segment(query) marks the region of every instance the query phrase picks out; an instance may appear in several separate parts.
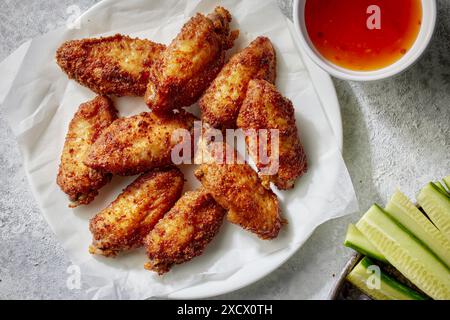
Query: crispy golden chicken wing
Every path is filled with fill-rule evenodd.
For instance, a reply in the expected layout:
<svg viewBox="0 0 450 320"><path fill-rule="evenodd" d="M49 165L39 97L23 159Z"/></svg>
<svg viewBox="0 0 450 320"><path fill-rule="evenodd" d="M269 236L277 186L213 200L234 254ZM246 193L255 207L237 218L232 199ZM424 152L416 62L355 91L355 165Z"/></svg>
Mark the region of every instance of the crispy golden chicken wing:
<svg viewBox="0 0 450 320"><path fill-rule="evenodd" d="M167 167L162 169L156 169L140 176L126 188L123 191L110 205L98 213L90 222L90 229L93 235L93 242L89 249L90 253L108 256L114 256L119 252L142 246L144 237L150 232L156 224L175 203L181 195L184 182L183 174L176 167Z"/></svg>
<svg viewBox="0 0 450 320"><path fill-rule="evenodd" d="M203 186L214 198L221 206L228 210L227 219L231 222L237 224L246 229L256 234L262 239L273 239L277 236L282 225L285 221L281 218L278 200L275 194L269 189L264 188L256 172L246 163L236 161L237 157L235 150L231 150L235 154L230 156L225 143L213 142L208 150L203 152L211 153L205 157L206 161L195 171L196 178L201 182ZM235 158L234 162L227 160Z"/></svg>
<svg viewBox="0 0 450 320"><path fill-rule="evenodd" d="M264 79L273 83L275 82L276 72L276 56L275 51L269 39L265 37L258 37L246 48L233 56L221 71L204 94L199 103L202 113L202 120L217 128L235 128L238 113L246 94L248 83L251 79Z"/></svg>
<svg viewBox="0 0 450 320"><path fill-rule="evenodd" d="M97 93L105 95L128 96L143 96L145 92L149 77L149 69L165 49L165 46L148 40L139 39L118 34L110 37L76 40L68 41L61 45L57 51L56 56L57 63L68 76Z"/></svg>
<svg viewBox="0 0 450 320"><path fill-rule="evenodd" d="M186 192L177 202L173 208L161 219L145 239L145 245L150 262L145 265L145 268L162 274L168 272L174 264L180 264L188 261L202 254L204 250L218 232L223 221L225 210L215 201L211 195L201 188L200 190Z"/></svg>
<svg viewBox="0 0 450 320"><path fill-rule="evenodd" d="M91 146L97 138L117 117L117 112L112 103L107 97L98 96L91 101L81 104L70 123L61 157L61 160L57 177L57 183L60 187L69 197L72 202L69 206L74 207L84 204L90 203L98 193L100 188L110 181L111 175L107 173L100 172L86 166L83 162Z"/></svg>
<svg viewBox="0 0 450 320"><path fill-rule="evenodd" d="M233 46L234 41L239 33L235 31L230 33L229 26L231 15L227 10L217 6L213 13L206 16L199 14L189 20L183 27L181 31L164 52L161 57L150 70L150 78L145 96L146 103L156 113L166 113L173 109L191 105L195 103L223 66L225 57L225 51Z"/></svg>
<svg viewBox="0 0 450 320"><path fill-rule="evenodd" d="M110 127L104 131L92 146L84 162L88 166L95 169L120 175L132 175L146 171L154 168L172 164L171 152L173 147L184 140L182 136L171 135L178 129L183 129L192 133L195 117L189 113L182 110L178 113L158 117L154 113L146 112L131 117L118 119L112 123Z"/></svg>
<svg viewBox="0 0 450 320"><path fill-rule="evenodd" d="M280 189L284 190L293 188L296 179L307 171L307 161L305 152L299 138L295 121L295 112L291 101L281 95L274 85L264 80L252 80L249 84L246 97L240 110L237 121L238 127L247 130L251 129L257 131L263 129L276 129L278 133L278 147L271 141L272 136L269 131L265 142L260 142L258 135L246 135L247 148L255 163L258 169L262 170L266 169L266 174L260 175L267 184L271 181ZM277 164L267 162L262 153L257 150L266 150L266 154L271 161L277 161ZM279 170L270 173L271 165Z"/></svg>

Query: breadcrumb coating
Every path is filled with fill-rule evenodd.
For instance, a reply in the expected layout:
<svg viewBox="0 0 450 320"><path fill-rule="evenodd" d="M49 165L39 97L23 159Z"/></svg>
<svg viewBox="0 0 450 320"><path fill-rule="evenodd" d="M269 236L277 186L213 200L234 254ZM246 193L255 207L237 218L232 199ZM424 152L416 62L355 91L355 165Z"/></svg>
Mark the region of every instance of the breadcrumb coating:
<svg viewBox="0 0 450 320"><path fill-rule="evenodd" d="M91 202L98 193L98 190L111 180L111 175L108 173L100 172L85 165L83 161L97 138L117 117L117 112L110 99L102 96L97 96L91 101L81 104L70 123L63 148L57 179L57 183L64 192L68 195L71 202L70 207L75 207L79 205L85 205Z"/></svg>
<svg viewBox="0 0 450 320"><path fill-rule="evenodd" d="M96 93L104 95L127 96L143 96L149 79L149 70L154 63L165 49L165 46L145 39L131 38L124 35L117 34L110 37L95 38L67 41L58 48L56 55L56 61L61 68L70 78L75 80L82 85L87 87Z"/></svg>

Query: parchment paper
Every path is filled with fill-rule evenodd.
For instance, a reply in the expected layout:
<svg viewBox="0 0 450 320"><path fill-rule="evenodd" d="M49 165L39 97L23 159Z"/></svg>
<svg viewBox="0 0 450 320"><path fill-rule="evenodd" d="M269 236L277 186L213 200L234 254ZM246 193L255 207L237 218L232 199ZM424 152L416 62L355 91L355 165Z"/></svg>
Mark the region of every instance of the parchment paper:
<svg viewBox="0 0 450 320"><path fill-rule="evenodd" d="M357 211L357 204L352 184L337 144L308 74L296 49L287 26L287 22L274 1L247 0L201 1L179 1L175 0L155 1L136 0L122 1L111 0L101 6L95 15L81 21L81 28L73 30L62 28L37 38L23 45L0 65L0 100L3 112L16 136L23 156L24 166L33 192L43 214L72 261L81 268L83 287L91 298L144 298L167 295L177 290L195 285L201 282L227 278L248 263L290 246L300 247L318 225L327 220ZM78 38L123 33L168 44L188 18L197 12L208 13L218 4L228 8L233 16L232 28L240 28L241 34L230 54L242 49L257 36L264 35L271 39L277 51L277 86L282 93L292 100L296 108L297 125L308 156L309 172L297 181L295 189L287 192L275 191L280 198L283 214L290 221L275 241L263 241L238 227L225 222L219 234L208 247L204 254L188 263L174 267L170 273L159 276L142 268L146 258L143 249L138 249L113 259L89 255L87 250L91 240L88 224L89 219L109 204L134 177L114 177L112 183L103 188L94 202L87 206L69 209L66 196L55 183L60 155L69 121L80 104L94 97L94 93L71 80L60 70L54 59L55 51L63 41ZM121 116L127 116L147 110L142 98L123 97L114 99ZM182 169L188 181L185 186L186 191L199 185L193 176L194 166L183 165Z"/></svg>

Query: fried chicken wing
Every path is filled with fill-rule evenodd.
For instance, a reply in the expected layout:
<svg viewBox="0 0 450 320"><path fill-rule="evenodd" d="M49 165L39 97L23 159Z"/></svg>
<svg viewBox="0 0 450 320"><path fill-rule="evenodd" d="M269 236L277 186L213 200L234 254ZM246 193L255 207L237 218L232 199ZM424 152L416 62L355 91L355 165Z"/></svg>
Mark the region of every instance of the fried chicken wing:
<svg viewBox="0 0 450 320"><path fill-rule="evenodd" d="M118 34L110 37L66 41L57 51L56 56L57 63L68 76L97 93L105 95L128 96L143 96L145 92L149 77L149 69L165 49L165 46L148 40L139 39Z"/></svg>
<svg viewBox="0 0 450 320"><path fill-rule="evenodd" d="M246 48L233 56L221 71L204 94L199 103L202 113L202 120L208 123L214 127L223 129L230 128L235 128L238 113L246 94L248 84L251 79L264 79L273 83L275 82L276 72L276 53L269 39L265 37L258 37Z"/></svg>
<svg viewBox="0 0 450 320"><path fill-rule="evenodd" d="M200 190L186 192L177 202L173 208L161 219L145 239L145 245L150 262L145 265L145 268L162 274L168 272L174 264L180 264L189 261L195 257L201 255L206 247L218 232L223 221L225 210L215 201L211 195L201 188Z"/></svg>
<svg viewBox="0 0 450 320"><path fill-rule="evenodd" d="M118 119L112 123L110 127L104 131L92 146L85 160L85 164L95 169L120 175L132 175L146 171L154 168L172 164L171 155L172 148L183 141L183 137L172 136L175 131L179 129L183 129L192 133L195 117L191 114L181 110L179 113L158 117L154 113L146 112L131 117Z"/></svg>
<svg viewBox="0 0 450 320"><path fill-rule="evenodd" d="M157 169L144 174L139 177L122 191L123 192L107 207L98 213L90 222L90 230L93 235L93 242L89 249L90 253L108 256L114 256L119 252L142 246L144 237L150 232L156 224L175 203L181 195L184 182L184 177L180 170L174 167L167 167L162 169Z"/></svg>
<svg viewBox="0 0 450 320"><path fill-rule="evenodd" d="M189 20L183 27L181 31L164 52L161 57L150 70L150 78L145 96L146 103L156 113L166 113L173 109L191 105L195 103L223 66L225 57L225 51L233 46L233 42L238 35L237 31L230 32L229 27L231 16L227 10L221 7L216 7L213 13L206 16L199 14Z"/></svg>
<svg viewBox="0 0 450 320"><path fill-rule="evenodd" d="M237 159L237 155L232 155L232 158L228 154L226 143L213 142L208 152L212 153L206 157L207 161L199 166L195 173L196 178L201 182L203 186L214 198L221 206L228 210L227 219L231 222L237 224L246 229L256 234L262 239L273 239L277 236L282 225L285 221L281 218L278 200L275 194L269 189L264 188L256 172L247 163L240 163L235 160L232 162L226 159L233 159ZM232 152L236 153L234 149Z"/></svg>
<svg viewBox="0 0 450 320"><path fill-rule="evenodd" d="M72 202L69 206L74 207L84 204L90 203L98 193L100 188L110 181L111 175L107 173L100 172L86 166L83 162L91 146L97 138L117 117L117 112L112 103L107 97L98 96L91 101L81 104L70 123L63 148L57 179L57 183L60 187L69 197Z"/></svg>
<svg viewBox="0 0 450 320"><path fill-rule="evenodd" d="M258 135L246 135L247 148L255 163L259 170L268 171L261 176L267 184L271 181L280 189L284 190L289 189L294 187L295 180L307 171L307 161L305 152L299 138L295 121L295 112L291 101L281 95L274 85L264 80L252 80L249 84L246 97L240 110L237 121L238 127L247 130L251 129L257 131L263 129L276 129L278 133L277 146L273 144L271 133L269 131L265 142L260 141ZM267 162L262 156L268 156L271 161L277 162L277 164ZM275 168L277 168L276 172L269 172L271 164ZM267 149L266 155L257 152L264 150L264 145Z"/></svg>

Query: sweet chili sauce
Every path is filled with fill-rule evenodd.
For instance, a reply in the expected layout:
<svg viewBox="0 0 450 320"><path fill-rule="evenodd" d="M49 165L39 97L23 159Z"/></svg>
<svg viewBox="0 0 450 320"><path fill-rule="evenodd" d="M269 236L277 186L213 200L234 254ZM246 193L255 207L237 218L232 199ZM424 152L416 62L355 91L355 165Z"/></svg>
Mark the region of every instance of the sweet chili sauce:
<svg viewBox="0 0 450 320"><path fill-rule="evenodd" d="M420 29L422 17L422 8L420 0L307 0L305 8L305 21L308 34L313 44L323 57L335 64L344 68L361 71L377 70L392 64L401 58L414 44ZM377 13L373 10L375 4Z"/></svg>

